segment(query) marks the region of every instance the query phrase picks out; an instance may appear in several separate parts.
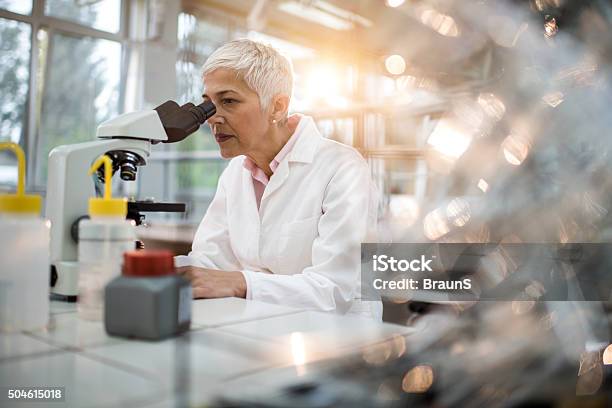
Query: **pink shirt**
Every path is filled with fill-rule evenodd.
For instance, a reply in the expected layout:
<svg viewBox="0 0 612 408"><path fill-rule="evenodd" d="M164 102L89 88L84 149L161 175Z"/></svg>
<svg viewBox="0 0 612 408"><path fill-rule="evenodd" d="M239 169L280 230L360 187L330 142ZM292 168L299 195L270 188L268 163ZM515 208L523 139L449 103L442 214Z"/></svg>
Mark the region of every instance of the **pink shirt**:
<svg viewBox="0 0 612 408"><path fill-rule="evenodd" d="M269 181L268 177L263 170L258 167L255 162L248 157L246 157L243 166L251 172L252 179L257 203L257 208L259 209L261 200L266 187ZM298 125L301 118L300 115L295 114L288 118L289 126L294 129L293 133L287 142L269 164L271 171L274 173L283 159L290 153L298 138L300 132L296 131Z"/></svg>

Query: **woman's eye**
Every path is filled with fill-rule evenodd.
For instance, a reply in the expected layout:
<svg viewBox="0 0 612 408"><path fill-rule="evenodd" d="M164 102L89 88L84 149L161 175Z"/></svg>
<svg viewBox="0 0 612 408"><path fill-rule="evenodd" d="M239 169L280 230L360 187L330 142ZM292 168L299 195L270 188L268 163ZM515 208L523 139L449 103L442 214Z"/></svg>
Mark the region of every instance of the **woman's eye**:
<svg viewBox="0 0 612 408"><path fill-rule="evenodd" d="M237 102L237 100L229 98L225 98L227 99L223 99L222 102L225 104L231 104Z"/></svg>

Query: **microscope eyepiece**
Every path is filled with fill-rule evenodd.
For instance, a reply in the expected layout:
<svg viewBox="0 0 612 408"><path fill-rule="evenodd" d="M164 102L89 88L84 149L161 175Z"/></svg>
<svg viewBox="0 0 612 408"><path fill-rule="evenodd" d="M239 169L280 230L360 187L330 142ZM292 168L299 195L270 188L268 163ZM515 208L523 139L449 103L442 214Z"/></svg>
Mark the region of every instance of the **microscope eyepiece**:
<svg viewBox="0 0 612 408"><path fill-rule="evenodd" d="M216 112L216 108L214 104L210 101L206 101L198 105L192 107L188 110L196 117L200 124L202 124L209 118L213 116Z"/></svg>
<svg viewBox="0 0 612 408"><path fill-rule="evenodd" d="M206 101L196 106L192 103L187 103L182 106L173 101L168 101L155 108L158 114L168 138L164 143L172 143L181 141L191 134L197 131L204 122L216 113L216 106L210 101Z"/></svg>

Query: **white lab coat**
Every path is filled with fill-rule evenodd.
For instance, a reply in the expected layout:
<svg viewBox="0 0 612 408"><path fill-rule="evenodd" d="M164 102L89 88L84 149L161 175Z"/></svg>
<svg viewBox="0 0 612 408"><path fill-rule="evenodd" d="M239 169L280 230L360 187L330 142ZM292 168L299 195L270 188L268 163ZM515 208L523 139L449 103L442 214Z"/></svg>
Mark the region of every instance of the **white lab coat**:
<svg viewBox="0 0 612 408"><path fill-rule="evenodd" d="M281 162L266 186L258 211L251 173L243 167L244 156L233 158L220 177L216 193L196 233L191 252L186 256L177 256L174 263L178 266L191 265L215 269L243 271L247 284L247 299L255 300L306 309L357 314L380 320L382 316L382 305L380 301L360 301L360 242L375 242L377 199L367 163L357 151L350 147L322 137L312 118L303 115L296 129L298 138L292 150Z"/></svg>

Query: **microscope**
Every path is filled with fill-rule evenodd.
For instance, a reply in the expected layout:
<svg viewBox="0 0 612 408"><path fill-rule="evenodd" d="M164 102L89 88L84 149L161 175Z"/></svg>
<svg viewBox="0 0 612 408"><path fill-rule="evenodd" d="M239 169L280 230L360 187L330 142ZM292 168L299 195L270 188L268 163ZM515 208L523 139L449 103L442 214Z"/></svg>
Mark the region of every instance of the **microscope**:
<svg viewBox="0 0 612 408"><path fill-rule="evenodd" d="M50 278L51 293L65 300L75 301L78 293L78 264L77 260L78 222L88 214L88 198L96 194L98 179L103 179L103 174L89 176L87 170L100 155L106 154L111 158L113 166L113 175L118 171L122 180L135 181L138 167L145 165L153 144L179 142L199 129L202 124L217 112L213 102L206 101L199 105L190 103L180 106L175 101L168 101L154 109L124 114L100 124L97 130L97 141L55 147L49 154L46 206L46 217L51 221L50 252L51 273ZM138 225L144 217L139 213L152 211L173 212L184 212L185 205L181 203L153 203L146 201L128 202L128 218L133 218Z"/></svg>

